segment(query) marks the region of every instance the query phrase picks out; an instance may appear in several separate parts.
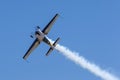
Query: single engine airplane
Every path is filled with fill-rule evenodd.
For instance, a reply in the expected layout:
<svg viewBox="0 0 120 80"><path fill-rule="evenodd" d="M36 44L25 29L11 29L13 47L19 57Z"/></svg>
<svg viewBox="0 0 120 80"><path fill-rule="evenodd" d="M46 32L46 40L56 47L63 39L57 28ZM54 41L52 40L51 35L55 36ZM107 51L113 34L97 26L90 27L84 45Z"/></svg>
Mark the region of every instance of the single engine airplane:
<svg viewBox="0 0 120 80"><path fill-rule="evenodd" d="M36 39L34 41L28 50L23 57L24 60L26 60L31 53L42 41L49 45L50 47L50 48L46 54L47 57L51 52L52 52L54 48L57 44L60 39L59 36L57 39L54 43L50 42L50 41L47 36L47 35L51 28L56 19L58 18L59 14L56 14L51 20L45 27L42 31L38 25L34 35ZM32 38L33 38L33 35L29 36Z"/></svg>

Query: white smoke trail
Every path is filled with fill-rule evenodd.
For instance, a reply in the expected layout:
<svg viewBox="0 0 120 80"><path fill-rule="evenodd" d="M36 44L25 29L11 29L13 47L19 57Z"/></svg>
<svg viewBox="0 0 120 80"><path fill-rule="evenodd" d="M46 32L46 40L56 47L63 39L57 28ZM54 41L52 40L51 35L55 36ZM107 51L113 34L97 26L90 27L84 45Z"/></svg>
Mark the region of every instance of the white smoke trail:
<svg viewBox="0 0 120 80"><path fill-rule="evenodd" d="M58 44L57 44L55 48L55 49L59 51L65 56L72 61L76 63L85 69L86 69L95 75L103 79L104 80L120 80L120 79L115 76L112 74L102 69L98 66L93 63L90 62L83 57L78 55L78 53L72 51L65 47ZM52 39L51 41L53 42Z"/></svg>
<svg viewBox="0 0 120 80"><path fill-rule="evenodd" d="M55 48L57 50L60 52L69 59L77 64L85 69L86 69L95 75L99 77L104 80L120 80L120 78L119 78L114 75L110 73L105 70L102 69L98 66L93 63L92 63L87 60L82 56L79 56L79 53L75 52L74 52L63 46L59 44L57 44ZM48 38L50 41L50 42L54 43L54 41Z"/></svg>

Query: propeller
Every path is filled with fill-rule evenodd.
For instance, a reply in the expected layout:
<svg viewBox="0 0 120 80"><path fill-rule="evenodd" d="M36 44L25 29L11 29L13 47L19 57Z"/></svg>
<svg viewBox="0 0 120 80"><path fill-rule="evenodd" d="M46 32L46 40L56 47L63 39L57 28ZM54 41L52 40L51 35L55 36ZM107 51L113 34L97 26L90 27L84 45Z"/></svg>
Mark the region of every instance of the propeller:
<svg viewBox="0 0 120 80"><path fill-rule="evenodd" d="M32 38L36 37L34 36L36 35L32 32L30 36Z"/></svg>
<svg viewBox="0 0 120 80"><path fill-rule="evenodd" d="M30 36L31 38L35 38L35 33L32 32ZM34 26L35 30L36 30L40 29L39 25L38 27L37 25L35 28Z"/></svg>
<svg viewBox="0 0 120 80"><path fill-rule="evenodd" d="M35 29L36 30L40 29L40 27L38 26L36 26Z"/></svg>
<svg viewBox="0 0 120 80"><path fill-rule="evenodd" d="M38 27L37 25L37 29L40 29L39 25Z"/></svg>

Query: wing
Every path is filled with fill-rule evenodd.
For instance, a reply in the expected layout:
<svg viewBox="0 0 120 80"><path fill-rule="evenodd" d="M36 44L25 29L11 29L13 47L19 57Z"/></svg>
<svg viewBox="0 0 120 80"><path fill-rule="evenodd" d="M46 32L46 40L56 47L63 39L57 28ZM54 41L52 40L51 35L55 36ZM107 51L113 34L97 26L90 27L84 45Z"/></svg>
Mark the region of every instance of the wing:
<svg viewBox="0 0 120 80"><path fill-rule="evenodd" d="M47 35L51 28L56 19L58 18L59 14L56 14L52 19L46 26L43 30L42 32L46 35Z"/></svg>
<svg viewBox="0 0 120 80"><path fill-rule="evenodd" d="M26 53L23 57L23 59L25 59L26 61L27 58L31 53L40 43L40 41L38 41L37 37L35 40Z"/></svg>

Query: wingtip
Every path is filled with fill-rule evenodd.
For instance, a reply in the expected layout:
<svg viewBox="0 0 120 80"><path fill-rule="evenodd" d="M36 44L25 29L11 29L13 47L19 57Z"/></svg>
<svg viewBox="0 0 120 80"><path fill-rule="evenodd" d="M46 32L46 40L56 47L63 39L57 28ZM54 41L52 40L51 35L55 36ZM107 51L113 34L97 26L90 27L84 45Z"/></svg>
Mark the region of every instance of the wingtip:
<svg viewBox="0 0 120 80"><path fill-rule="evenodd" d="M48 54L44 54L47 56L48 56Z"/></svg>
<svg viewBox="0 0 120 80"><path fill-rule="evenodd" d="M59 13L56 13L56 16L59 16Z"/></svg>
<svg viewBox="0 0 120 80"><path fill-rule="evenodd" d="M23 59L26 60L26 59L23 55Z"/></svg>

